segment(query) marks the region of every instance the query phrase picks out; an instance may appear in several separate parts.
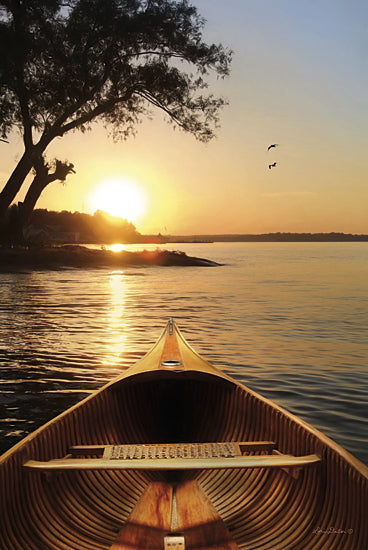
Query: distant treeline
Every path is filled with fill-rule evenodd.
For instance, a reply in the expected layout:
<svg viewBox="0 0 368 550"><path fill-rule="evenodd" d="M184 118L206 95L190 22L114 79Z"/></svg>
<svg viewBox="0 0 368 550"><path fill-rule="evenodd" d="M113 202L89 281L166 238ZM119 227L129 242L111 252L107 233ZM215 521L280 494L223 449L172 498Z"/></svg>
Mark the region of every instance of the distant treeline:
<svg viewBox="0 0 368 550"><path fill-rule="evenodd" d="M129 222L125 219L114 217L98 209L93 215L77 212L64 211L58 212L45 209L35 209L32 214L29 232L35 241L46 240L65 243L69 242L107 244L116 242L123 243L158 242L167 243L176 242L339 242L368 241L368 235L347 234L341 232L319 233L291 233L237 234L175 236L171 235L143 235L139 233L133 223Z"/></svg>
<svg viewBox="0 0 368 550"><path fill-rule="evenodd" d="M113 217L102 211L98 210L93 215L77 212L64 211L58 212L45 209L35 209L32 214L29 232L34 240L48 240L58 242L101 243L107 244L116 242L123 243L129 243L140 242L142 237L133 224L124 219Z"/></svg>
<svg viewBox="0 0 368 550"><path fill-rule="evenodd" d="M235 234L213 235L196 235L183 237L175 236L170 236L169 240L172 242L339 242L368 241L368 235L346 234L341 232L319 233L286 233L276 232L278 233L254 234Z"/></svg>

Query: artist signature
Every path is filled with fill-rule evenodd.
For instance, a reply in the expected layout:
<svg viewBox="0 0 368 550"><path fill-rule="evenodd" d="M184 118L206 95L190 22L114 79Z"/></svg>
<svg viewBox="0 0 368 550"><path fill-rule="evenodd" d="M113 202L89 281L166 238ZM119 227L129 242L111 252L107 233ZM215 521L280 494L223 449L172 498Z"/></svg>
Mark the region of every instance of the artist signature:
<svg viewBox="0 0 368 550"><path fill-rule="evenodd" d="M312 532L316 535L324 534L331 535L350 535L353 533L353 529L350 528L346 529L341 529L333 527L325 528L318 527Z"/></svg>

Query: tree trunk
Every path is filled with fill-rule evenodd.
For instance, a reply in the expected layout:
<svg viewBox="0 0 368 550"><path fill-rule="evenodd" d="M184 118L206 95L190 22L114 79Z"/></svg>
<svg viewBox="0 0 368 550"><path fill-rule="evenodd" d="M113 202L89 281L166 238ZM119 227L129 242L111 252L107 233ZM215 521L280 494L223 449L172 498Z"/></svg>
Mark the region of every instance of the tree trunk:
<svg viewBox="0 0 368 550"><path fill-rule="evenodd" d="M57 180L64 181L69 173L75 173L73 164L56 160L55 163L55 172L49 173L50 167L46 162L42 155L35 163L36 174L28 190L23 203L20 204L18 233L22 241L23 239L23 231L30 219L34 208L43 190L52 182Z"/></svg>
<svg viewBox="0 0 368 550"><path fill-rule="evenodd" d="M54 130L43 135L37 144L27 147L9 179L0 193L0 228L6 221L6 214L9 207L11 205L29 173L32 169L37 159L41 158L48 145L58 133Z"/></svg>
<svg viewBox="0 0 368 550"><path fill-rule="evenodd" d="M23 203L21 203L20 208L19 231L20 234L23 234L23 230L29 221L34 208L42 192L45 188L50 182L47 173L41 175L37 174L31 184L29 188Z"/></svg>
<svg viewBox="0 0 368 550"><path fill-rule="evenodd" d="M5 222L6 212L19 191L25 179L31 170L33 165L33 160L34 156L33 152L25 151L6 184L0 194L0 225Z"/></svg>

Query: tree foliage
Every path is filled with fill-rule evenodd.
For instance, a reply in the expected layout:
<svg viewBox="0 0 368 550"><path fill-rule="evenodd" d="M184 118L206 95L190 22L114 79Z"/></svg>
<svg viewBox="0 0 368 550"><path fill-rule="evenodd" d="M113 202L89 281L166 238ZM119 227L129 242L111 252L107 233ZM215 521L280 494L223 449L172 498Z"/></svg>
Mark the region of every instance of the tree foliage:
<svg viewBox="0 0 368 550"><path fill-rule="evenodd" d="M18 129L23 138L24 152L8 181L0 194L0 217L4 214L23 184L28 174L42 158L48 146L54 139L74 130L87 131L95 121L101 121L111 131L115 138L125 138L135 131L137 123L155 107L164 112L168 120L203 141L211 140L217 125L219 112L225 101L208 93L208 77L211 72L221 77L228 74L231 55L222 45L206 44L203 38L204 21L195 7L185 0L0 0L0 135L3 140L9 138L12 130Z"/></svg>

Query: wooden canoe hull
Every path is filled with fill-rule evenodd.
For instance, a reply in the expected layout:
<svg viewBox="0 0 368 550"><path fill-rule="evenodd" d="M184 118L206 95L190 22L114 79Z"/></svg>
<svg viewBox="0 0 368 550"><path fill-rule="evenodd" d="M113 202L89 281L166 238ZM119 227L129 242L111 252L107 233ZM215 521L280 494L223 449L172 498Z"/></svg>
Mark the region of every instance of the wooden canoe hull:
<svg viewBox="0 0 368 550"><path fill-rule="evenodd" d="M222 373L198 356L187 344L173 323L169 323L158 343L144 358L120 377L23 440L0 459L0 548L6 550L118 550L140 548L164 548L164 537L179 534L184 536L186 549L309 550L367 550L368 468L321 433ZM155 469L126 468L76 469L51 472L23 467L28 460L43 462L64 457L71 446L102 445L183 443L194 442L275 441L279 453L297 457L315 455L322 457L319 463L297 469L260 467ZM177 512L177 525L173 525L174 507Z"/></svg>

